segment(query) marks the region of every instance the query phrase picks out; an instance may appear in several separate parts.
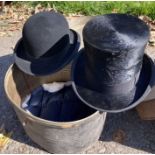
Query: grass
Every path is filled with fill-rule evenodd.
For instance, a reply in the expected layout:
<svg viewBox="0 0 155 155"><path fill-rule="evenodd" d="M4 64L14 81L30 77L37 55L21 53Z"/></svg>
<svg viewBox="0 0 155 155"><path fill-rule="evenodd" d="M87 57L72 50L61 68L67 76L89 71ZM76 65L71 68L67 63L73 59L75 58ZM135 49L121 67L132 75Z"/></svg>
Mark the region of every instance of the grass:
<svg viewBox="0 0 155 155"><path fill-rule="evenodd" d="M119 1L115 2L110 1L108 2L95 1L75 2L71 2L64 1L60 2L56 1L44 1L42 2L32 1L30 2L13 2L17 4L24 3L25 3L29 6L35 7L37 4L41 4L41 5L46 7L48 4L48 2L51 6L55 5L53 6L59 11L64 13L65 14L73 13L77 13L85 15L99 15L107 13L115 12L122 13L126 13L139 16L140 15L146 15L153 19L155 19L155 2L135 2L131 1L129 2L125 1L123 2Z"/></svg>

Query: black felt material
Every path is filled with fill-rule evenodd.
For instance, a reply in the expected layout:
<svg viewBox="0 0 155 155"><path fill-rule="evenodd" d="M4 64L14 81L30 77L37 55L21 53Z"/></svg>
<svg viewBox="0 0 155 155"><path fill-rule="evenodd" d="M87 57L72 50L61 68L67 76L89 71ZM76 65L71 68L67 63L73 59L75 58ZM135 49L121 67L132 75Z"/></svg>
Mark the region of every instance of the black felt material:
<svg viewBox="0 0 155 155"><path fill-rule="evenodd" d="M142 21L134 16L123 14L110 14L96 17L90 21L86 24L83 30L84 46L87 57L86 58L87 66L91 71L91 76L93 76L99 80L101 85L101 90L103 85L104 88L105 86L119 84L127 82L131 80L135 80L135 75L139 72L141 68L144 51L146 44L149 38L149 29L147 25ZM131 85L129 89L131 90L135 85ZM89 77L86 78L89 80ZM90 83L91 85L91 80Z"/></svg>
<svg viewBox="0 0 155 155"><path fill-rule="evenodd" d="M76 65L74 69L75 74L73 75L75 84L77 84L77 89L82 85L83 89L79 89L78 91L80 95L92 105L92 103L95 108L95 105L101 104L100 106L104 109L113 110L120 109L124 108L128 106L137 98L136 93L136 85L139 79L139 76L141 73L142 66L145 47L148 41L149 37L149 28L144 22L137 18L133 16L125 14L108 14L104 15L95 17L91 20L84 26L83 33L84 49ZM96 100L89 98L89 93L93 96ZM86 92L87 89L91 90L94 93ZM83 79L78 74L82 75ZM85 95L81 95L85 92ZM102 105L104 101L104 106ZM80 64L83 63L83 65Z"/></svg>
<svg viewBox="0 0 155 155"><path fill-rule="evenodd" d="M84 27L83 31L83 35L84 41L86 41L94 47L101 50L105 50L105 52L109 53L109 54L113 52L114 53L120 52L120 50L124 50L125 52L129 50L138 49L146 44L149 38L149 29L147 25L141 20L134 16L125 14L114 13L112 14L107 14L99 16L94 17L92 20L88 21Z"/></svg>
<svg viewBox="0 0 155 155"><path fill-rule="evenodd" d="M86 78L86 74L85 70L83 66L85 66L85 59L86 55L84 51L80 50L79 55L74 63L72 67L72 77L74 90L80 99L85 103L91 107L100 111L116 112L120 112L131 109L132 108L139 104L150 91L154 84L153 84L154 79L152 78L155 74L154 69L154 64L152 60L146 55L144 55L142 66L142 68L139 75L136 83L134 89L130 90L127 89L121 94L117 91L113 93L106 91L103 88L103 91L98 91L97 92L95 88L90 88L89 84ZM94 80L94 85L96 82L96 86L100 87L99 82L101 82L96 80L95 82ZM121 88L120 89L118 85L118 90L122 89Z"/></svg>
<svg viewBox="0 0 155 155"><path fill-rule="evenodd" d="M29 18L24 25L23 30L23 35L21 39L17 42L14 52L15 62L19 68L23 71L28 74L35 75L47 75L55 72L61 69L66 65L71 62L72 59L76 56L78 49L80 45L80 39L78 33L72 30L70 30L67 21L64 17L64 16L58 13L52 12L42 12L34 15Z"/></svg>
<svg viewBox="0 0 155 155"><path fill-rule="evenodd" d="M68 43L69 45L69 37L70 33L68 24L64 16L59 13L51 12L42 12L34 15L29 18L24 25L23 30L23 43L25 51L33 58L35 58L44 57L50 55L57 54L59 46L60 46L60 49L64 48L64 46ZM58 47L54 50L52 50L50 49L57 45L60 41L61 42ZM48 52L48 55L47 54L48 51L52 52L49 54Z"/></svg>
<svg viewBox="0 0 155 155"><path fill-rule="evenodd" d="M72 86L67 86L60 90L60 91L52 93L44 90L41 86L40 86L31 93L31 97L29 101L28 102L28 106L26 109L32 113L34 115L43 119L49 120L52 121L64 122L71 121L75 121L86 117L90 115L95 112L95 110L86 105L80 100L78 98L74 92L72 88Z"/></svg>

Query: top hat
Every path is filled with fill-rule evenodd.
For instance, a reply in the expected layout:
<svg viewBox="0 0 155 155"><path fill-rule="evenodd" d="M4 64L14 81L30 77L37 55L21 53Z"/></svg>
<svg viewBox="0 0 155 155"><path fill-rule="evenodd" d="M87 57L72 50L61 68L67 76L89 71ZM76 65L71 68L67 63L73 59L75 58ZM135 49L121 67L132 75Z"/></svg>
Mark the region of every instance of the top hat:
<svg viewBox="0 0 155 155"><path fill-rule="evenodd" d="M76 93L83 102L92 107L96 109L101 111L114 112L119 112L127 110L132 108L142 101L142 100L149 92L153 83L152 76L154 71L153 66L153 61L145 54L144 56L144 50L149 38L149 29L147 25L142 21L134 16L123 14L105 14L107 15L99 16L95 17L91 20L84 26L83 33L84 49L81 50L72 67L72 75L73 87Z"/></svg>
<svg viewBox="0 0 155 155"><path fill-rule="evenodd" d="M76 56L78 49L80 45L80 39L78 33L73 30L69 29L69 26L66 19L65 20L64 16L58 13L52 12L48 12L44 11L46 12L41 12L34 15L29 18L24 25L22 33L22 37L18 42L16 45L14 52L15 62L18 67L23 71L28 74L35 75L47 75L55 72L61 69L66 65L70 63L72 59Z"/></svg>

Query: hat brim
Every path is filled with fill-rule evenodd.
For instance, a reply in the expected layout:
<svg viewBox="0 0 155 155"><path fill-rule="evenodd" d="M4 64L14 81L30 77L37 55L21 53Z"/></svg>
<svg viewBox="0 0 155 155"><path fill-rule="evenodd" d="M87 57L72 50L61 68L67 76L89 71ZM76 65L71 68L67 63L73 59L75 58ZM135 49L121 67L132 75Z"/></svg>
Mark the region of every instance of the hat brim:
<svg viewBox="0 0 155 155"><path fill-rule="evenodd" d="M19 40L15 48L14 52L14 56L15 62L19 69L20 69L24 72L31 75L39 76L43 76L51 74L56 72L60 70L70 63L73 59L73 58L77 56L78 50L80 46L80 38L79 34L75 31L74 30L70 30L70 44L68 50L65 55L58 60L52 58L52 56L47 59L45 60L47 61L41 60L40 59L37 63L37 59L36 61L31 61L28 59L26 57L23 53L24 53L24 49L22 43L22 38Z"/></svg>
<svg viewBox="0 0 155 155"><path fill-rule="evenodd" d="M83 48L79 53L77 57L72 65L72 70L71 68L72 74L71 72L72 80L72 85L74 90L77 95L84 103L93 108L100 111L105 112L116 113L125 111L133 108L143 101L144 99L149 93L154 84L155 74L154 63L150 57L148 55L144 54L143 63L138 80L135 86L135 93L134 98L135 99L131 100L131 103L125 107L120 108L116 109L110 108L112 109L108 109L106 105L109 104L104 101L104 94L101 93L91 89L89 87L87 84L87 80L85 74L86 65L85 64L85 53Z"/></svg>

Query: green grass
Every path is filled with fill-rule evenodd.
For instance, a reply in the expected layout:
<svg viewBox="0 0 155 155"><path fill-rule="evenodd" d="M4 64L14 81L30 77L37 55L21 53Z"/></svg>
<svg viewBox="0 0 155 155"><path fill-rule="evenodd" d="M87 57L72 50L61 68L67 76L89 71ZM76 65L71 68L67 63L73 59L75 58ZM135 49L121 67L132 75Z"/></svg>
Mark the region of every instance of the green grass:
<svg viewBox="0 0 155 155"><path fill-rule="evenodd" d="M119 13L126 13L134 15L146 15L152 18L153 19L155 19L155 2L133 2L134 1L126 2L117 1L119 2L111 2L113 1L106 2L96 1L98 2L93 1L77 2L69 2L65 1L61 2L52 1L48 2L46 1L42 2L33 1L29 2L18 2L18 4L22 3L26 3L29 6L35 7L38 4L40 4L46 7L48 3L52 6L54 5L57 10L64 13L64 14L75 13L79 13L85 15L99 15L116 11ZM16 3L17 5L17 2L13 2Z"/></svg>

